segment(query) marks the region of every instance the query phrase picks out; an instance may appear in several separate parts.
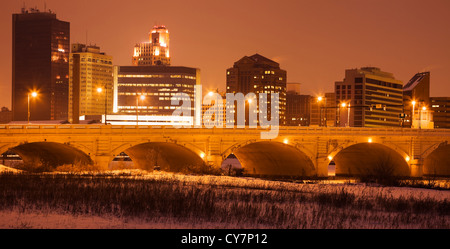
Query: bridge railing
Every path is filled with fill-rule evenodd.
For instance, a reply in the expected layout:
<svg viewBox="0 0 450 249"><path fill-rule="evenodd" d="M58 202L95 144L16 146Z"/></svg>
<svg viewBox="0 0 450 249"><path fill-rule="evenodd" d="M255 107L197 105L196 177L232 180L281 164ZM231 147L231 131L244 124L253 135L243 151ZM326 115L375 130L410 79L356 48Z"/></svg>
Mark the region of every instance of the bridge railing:
<svg viewBox="0 0 450 249"><path fill-rule="evenodd" d="M255 128L214 128L210 129L197 127L187 128L176 128L172 126L127 125L110 125L96 124L82 125L74 124L44 125L40 124L12 125L0 125L0 134L79 134L145 134L157 132L168 133L184 133L188 132L191 134L244 134L259 133L263 131L267 131L267 129ZM301 127L279 126L279 136L296 135L322 135L345 136L353 135L390 136L439 136L450 137L450 129L422 129L400 128L368 128L346 127Z"/></svg>

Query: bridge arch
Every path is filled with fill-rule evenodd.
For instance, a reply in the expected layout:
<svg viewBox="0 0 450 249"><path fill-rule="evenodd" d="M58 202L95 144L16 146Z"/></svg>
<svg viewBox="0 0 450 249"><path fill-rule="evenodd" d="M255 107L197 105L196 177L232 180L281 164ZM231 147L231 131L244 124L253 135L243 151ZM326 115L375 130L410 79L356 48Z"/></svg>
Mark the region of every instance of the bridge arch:
<svg viewBox="0 0 450 249"><path fill-rule="evenodd" d="M345 144L339 146L329 154L329 158L335 162L336 168L336 175L351 176L369 175L402 176L411 176L411 170L408 162L410 159L408 155L401 149L394 145L390 145L383 143L377 143L370 140L365 142L357 141L350 141Z"/></svg>
<svg viewBox="0 0 450 249"><path fill-rule="evenodd" d="M246 174L260 175L291 176L313 176L315 173L315 169L314 164L308 155L295 146L289 144L276 141L260 141L250 140L243 143L234 145L226 150L223 154L223 158L228 157L231 153L234 154L241 164Z"/></svg>
<svg viewBox="0 0 450 249"><path fill-rule="evenodd" d="M446 141L441 143L437 143L426 150L423 155L424 159L423 168L423 174L427 176L450 176L450 145Z"/></svg>
<svg viewBox="0 0 450 249"><path fill-rule="evenodd" d="M168 141L164 141L143 141L132 144L128 143L123 144L114 149L112 153L111 159L122 152L126 153L130 157L133 162L134 168L137 168L147 170L152 170L156 168L166 171L174 172L187 171L203 166L205 162L204 161L205 153L198 148L190 144L180 144Z"/></svg>
<svg viewBox="0 0 450 249"><path fill-rule="evenodd" d="M81 150L67 143L63 143L44 141L38 141L34 142L28 142L14 143L4 146L0 149L0 153L3 153L9 150L17 154L22 158L23 162L22 168L26 170L41 171L50 171L56 168L56 167L69 164L77 166L92 164L93 162L88 154Z"/></svg>

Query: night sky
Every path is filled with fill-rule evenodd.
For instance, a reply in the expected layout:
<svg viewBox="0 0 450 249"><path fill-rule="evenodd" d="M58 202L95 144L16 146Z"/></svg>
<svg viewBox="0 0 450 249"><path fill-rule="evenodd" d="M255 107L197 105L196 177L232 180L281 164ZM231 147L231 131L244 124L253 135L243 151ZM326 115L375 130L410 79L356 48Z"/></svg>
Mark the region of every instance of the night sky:
<svg viewBox="0 0 450 249"><path fill-rule="evenodd" d="M140 0L44 0L2 0L0 12L1 33L0 46L0 106L11 107L11 51L12 13L19 13L24 3L28 8L37 7L42 11L46 8L56 12L58 19L71 22L71 42L86 42L100 46L102 51L113 56L115 65L130 65L134 43L148 41L148 33L154 25L165 25L170 33L170 50L172 65L200 68L204 91L215 89L225 90L226 70L243 56L258 53L280 63L282 69L287 70L287 82L302 82L301 93L314 95L333 91L334 83L343 79L345 69L373 66L392 73L405 84L416 72L431 71L431 96L450 96L450 1L446 0L294 0L290 1L242 0L217 1L213 0L166 0L162 1Z"/></svg>

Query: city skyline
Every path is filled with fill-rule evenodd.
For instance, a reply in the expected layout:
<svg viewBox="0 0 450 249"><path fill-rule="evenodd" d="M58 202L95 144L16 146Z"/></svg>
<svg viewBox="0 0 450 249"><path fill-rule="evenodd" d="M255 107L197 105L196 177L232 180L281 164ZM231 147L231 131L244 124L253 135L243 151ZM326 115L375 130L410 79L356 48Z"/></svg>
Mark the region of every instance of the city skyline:
<svg viewBox="0 0 450 249"><path fill-rule="evenodd" d="M447 96L450 91L450 84L446 84L450 79L450 50L447 46L450 42L450 28L445 26L450 20L446 13L450 6L448 1L376 1L348 1L336 3L332 1L301 1L293 3L286 1L274 4L263 1L247 1L239 4L240 8L235 8L235 0L224 3L169 1L162 3L149 3L141 1L132 1L124 7L120 2L100 1L78 1L76 6L65 1L40 0L36 1L17 1L5 3L2 9L2 29L7 33L1 41L2 59L0 90L3 94L0 99L0 105L11 108L11 17L13 13L19 13L24 4L27 8L36 7L42 11L50 9L57 14L58 19L71 22L71 43L86 42L101 46L105 52L114 57L114 64L124 66L131 65L130 59L134 45L148 39L148 33L154 25L165 25L171 32L171 49L172 65L200 68L202 75L202 84L205 90L220 89L225 90L227 67L246 54L259 53L279 63L287 72L287 82L301 82L301 93L315 95L333 91L334 83L343 79L342 72L346 69L373 65L391 73L405 84L416 72L431 71L431 97ZM151 13L152 8L163 11Z"/></svg>

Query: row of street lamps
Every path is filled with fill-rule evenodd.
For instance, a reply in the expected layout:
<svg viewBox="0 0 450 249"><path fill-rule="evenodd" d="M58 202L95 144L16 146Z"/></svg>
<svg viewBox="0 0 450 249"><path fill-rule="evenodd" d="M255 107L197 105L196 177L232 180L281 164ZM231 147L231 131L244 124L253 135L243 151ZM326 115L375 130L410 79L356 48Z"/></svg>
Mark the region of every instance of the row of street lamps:
<svg viewBox="0 0 450 249"><path fill-rule="evenodd" d="M139 100L144 101L146 98L146 96L142 94L137 95L136 102L136 124L139 125L138 117L139 119ZM28 112L27 119L28 125L30 122L30 98L36 98L39 94L35 91L27 93L29 94L27 99L28 105ZM349 126L351 104L344 102L339 105L335 108L343 107L341 108L347 108L347 115L348 113L347 122L347 126ZM102 93L105 88L105 124L107 123L106 119L107 111L107 96L106 85L103 87L98 87L97 90L98 93ZM410 103L412 103L412 116L411 125L414 121L415 109L415 105L418 103L414 100ZM327 110L326 102L326 98L320 96L316 98L320 104L323 100L325 103L325 108ZM420 119L421 121L421 116L422 112L427 110L426 106L422 106L422 110L419 113L420 117L419 118L419 128L421 128ZM319 104L320 120L320 124L322 127L322 108ZM327 114L325 109L325 127L327 125L326 116ZM247 102L252 103L251 98ZM210 94L211 95L212 91Z"/></svg>
<svg viewBox="0 0 450 249"><path fill-rule="evenodd" d="M345 108L347 108L347 115L348 113L347 122L347 126L350 126L349 122L350 120L350 111L351 105L350 103L342 102L341 104L336 107L329 107L332 108L339 108L340 111L340 107ZM317 98L317 102L322 103L325 99L325 127L327 124L326 117L327 113L326 109L328 108L326 104L326 98L320 96L318 97ZM415 105L418 103L414 100L412 102L411 101L412 105L411 126L413 126L415 111ZM419 112L419 130L421 127L422 111L426 111L427 107L423 105L420 111ZM320 120L319 125L322 126L322 108L319 103L319 109L320 109L319 113L320 117L319 118ZM421 101L419 104L422 103Z"/></svg>
<svg viewBox="0 0 450 249"><path fill-rule="evenodd" d="M38 94L36 91L32 91L27 94L27 124L30 124L30 102L31 98L35 98L39 95ZM106 85L103 87L99 87L98 86L97 91L99 94L103 92L104 89L105 91L105 126L107 123L107 116L106 118L107 112L107 94ZM138 95L136 101L136 116L137 126L138 124L138 116L139 100L145 100L146 96L142 94L140 95Z"/></svg>
<svg viewBox="0 0 450 249"><path fill-rule="evenodd" d="M141 94L137 96L136 101L136 122L137 126L139 123L138 118L139 120L139 100L143 101L144 100L146 99L146 96L142 94ZM97 90L98 93L102 93L104 88L105 90L105 126L107 123L107 96L106 85L102 88L103 87L98 87Z"/></svg>

